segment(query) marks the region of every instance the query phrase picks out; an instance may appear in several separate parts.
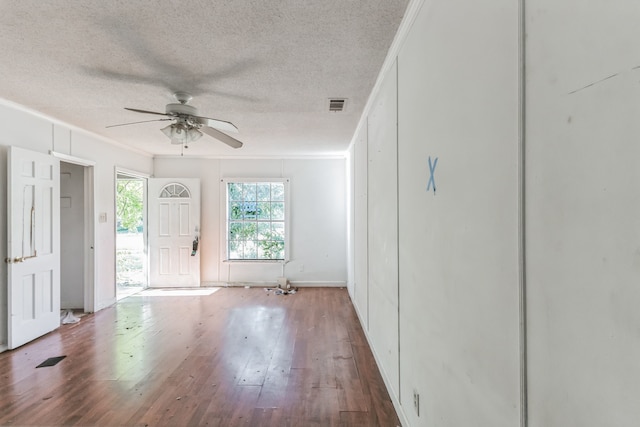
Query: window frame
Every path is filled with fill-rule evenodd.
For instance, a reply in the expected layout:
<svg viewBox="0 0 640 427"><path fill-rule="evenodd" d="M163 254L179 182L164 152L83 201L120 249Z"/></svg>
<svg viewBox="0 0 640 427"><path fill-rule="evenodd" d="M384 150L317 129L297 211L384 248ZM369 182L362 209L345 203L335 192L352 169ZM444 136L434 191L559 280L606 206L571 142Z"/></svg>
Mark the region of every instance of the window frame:
<svg viewBox="0 0 640 427"><path fill-rule="evenodd" d="M239 178L224 178L220 180L220 237L221 257L223 262L236 263L288 263L290 258L290 178L251 178L241 177ZM284 183L284 216L284 259L230 259L229 254L229 230L230 218L229 205L228 184L231 183Z"/></svg>

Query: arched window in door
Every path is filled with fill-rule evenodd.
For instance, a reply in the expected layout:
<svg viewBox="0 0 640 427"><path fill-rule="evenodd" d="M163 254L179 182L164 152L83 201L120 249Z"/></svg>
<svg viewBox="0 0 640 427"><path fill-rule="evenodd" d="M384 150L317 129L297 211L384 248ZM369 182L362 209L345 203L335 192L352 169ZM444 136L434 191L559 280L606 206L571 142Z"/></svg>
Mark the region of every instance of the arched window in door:
<svg viewBox="0 0 640 427"><path fill-rule="evenodd" d="M190 192L189 192L188 188L183 185L179 183L172 183L165 185L162 189L160 193L160 198L191 198Z"/></svg>

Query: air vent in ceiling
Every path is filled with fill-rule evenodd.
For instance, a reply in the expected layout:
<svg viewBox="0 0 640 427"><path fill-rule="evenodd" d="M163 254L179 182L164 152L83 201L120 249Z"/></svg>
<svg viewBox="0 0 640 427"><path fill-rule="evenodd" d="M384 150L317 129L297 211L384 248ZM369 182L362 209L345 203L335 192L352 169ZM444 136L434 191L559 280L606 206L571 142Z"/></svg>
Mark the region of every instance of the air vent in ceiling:
<svg viewBox="0 0 640 427"><path fill-rule="evenodd" d="M346 101L348 100L341 98L331 98L333 99L329 99L329 112L343 112L346 106Z"/></svg>

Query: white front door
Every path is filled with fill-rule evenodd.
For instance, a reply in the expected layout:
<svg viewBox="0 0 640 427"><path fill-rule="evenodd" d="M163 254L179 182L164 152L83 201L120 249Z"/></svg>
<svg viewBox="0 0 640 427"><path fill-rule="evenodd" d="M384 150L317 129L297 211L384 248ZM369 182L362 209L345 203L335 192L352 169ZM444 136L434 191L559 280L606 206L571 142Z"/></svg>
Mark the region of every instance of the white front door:
<svg viewBox="0 0 640 427"><path fill-rule="evenodd" d="M8 275L8 345L10 349L16 348L57 328L60 324L60 233L59 160L52 156L9 146L8 157L8 204L8 247L7 251Z"/></svg>
<svg viewBox="0 0 640 427"><path fill-rule="evenodd" d="M200 229L200 179L155 178L148 180L148 193L149 207L148 230L150 277L150 287L195 287L200 286L200 257L199 246L195 252L193 246L194 240L199 239Z"/></svg>

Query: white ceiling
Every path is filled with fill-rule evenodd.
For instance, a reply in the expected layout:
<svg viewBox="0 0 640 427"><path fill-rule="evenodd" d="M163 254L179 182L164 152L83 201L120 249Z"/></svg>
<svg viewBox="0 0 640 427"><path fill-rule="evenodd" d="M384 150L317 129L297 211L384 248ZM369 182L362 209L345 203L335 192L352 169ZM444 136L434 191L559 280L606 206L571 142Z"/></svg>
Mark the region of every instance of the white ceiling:
<svg viewBox="0 0 640 427"><path fill-rule="evenodd" d="M180 155L180 146L172 145L160 130L167 122L154 122L106 129L108 125L155 119L159 117L127 111L123 107L164 112L165 104L173 102L172 93L176 91L190 92L200 115L233 122L241 133L232 135L246 144L238 151L206 136L192 144L184 155L231 156L298 156L331 155L346 150L368 97L407 6L408 0L90 0L67 2L52 0L0 0L0 97L38 111L54 118L155 155ZM328 98L348 98L346 112L328 113Z"/></svg>

